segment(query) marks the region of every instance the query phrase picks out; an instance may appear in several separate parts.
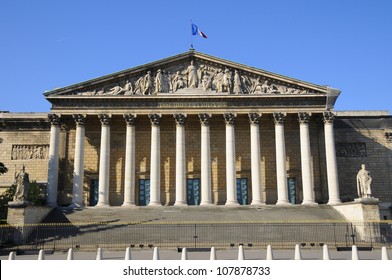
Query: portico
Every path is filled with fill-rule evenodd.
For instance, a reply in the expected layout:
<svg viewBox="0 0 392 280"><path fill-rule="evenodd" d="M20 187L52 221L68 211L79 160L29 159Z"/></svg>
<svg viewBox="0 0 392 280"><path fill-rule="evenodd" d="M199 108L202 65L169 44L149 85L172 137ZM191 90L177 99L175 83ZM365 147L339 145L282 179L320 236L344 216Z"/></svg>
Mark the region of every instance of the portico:
<svg viewBox="0 0 392 280"><path fill-rule="evenodd" d="M258 206L266 204L289 206L293 203L312 204L319 202L340 203L333 129L333 106L339 91L255 69L191 51L168 59L47 93L46 97L53 106L50 116L52 122L48 187L48 204L55 205L58 192L71 197L73 207L93 206L100 207L119 205L126 207L139 205L156 206L165 205L186 206L190 204L204 206L219 204L234 206L241 204ZM68 144L73 152L67 150L64 162L73 170L72 189L66 178L60 182L58 165L61 122L65 126ZM166 77L167 84L160 85L152 95L145 94L143 80L157 73ZM172 70L185 68L192 61L197 68L198 84L187 87L187 76ZM326 169L327 185L323 180L320 160L316 161L318 151L323 151L326 159ZM128 92L116 94L109 90L116 84L122 87L122 80L126 81ZM233 93L235 79L229 73L242 74L240 81L241 93ZM97 195L96 203L89 203L93 194ZM320 132L324 136L325 146L320 141ZM227 69L224 74L215 69Z"/></svg>

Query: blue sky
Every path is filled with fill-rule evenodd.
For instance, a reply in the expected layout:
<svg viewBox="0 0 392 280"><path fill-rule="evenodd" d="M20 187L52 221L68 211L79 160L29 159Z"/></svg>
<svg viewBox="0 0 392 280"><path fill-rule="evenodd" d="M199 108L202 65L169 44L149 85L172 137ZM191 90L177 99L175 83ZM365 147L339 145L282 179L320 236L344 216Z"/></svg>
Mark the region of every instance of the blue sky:
<svg viewBox="0 0 392 280"><path fill-rule="evenodd" d="M339 88L342 92L335 106L335 110L389 110L392 114L392 1L386 0L363 1L359 0L306 0L204 1L136 1L114 0L107 1L69 0L65 1L47 0L37 1L1 0L0 5L0 110L15 112L48 112L51 106L43 97L44 91L73 84L133 67L187 51L190 46L190 18L207 35L208 39L194 36L193 41L196 51L317 84Z"/></svg>

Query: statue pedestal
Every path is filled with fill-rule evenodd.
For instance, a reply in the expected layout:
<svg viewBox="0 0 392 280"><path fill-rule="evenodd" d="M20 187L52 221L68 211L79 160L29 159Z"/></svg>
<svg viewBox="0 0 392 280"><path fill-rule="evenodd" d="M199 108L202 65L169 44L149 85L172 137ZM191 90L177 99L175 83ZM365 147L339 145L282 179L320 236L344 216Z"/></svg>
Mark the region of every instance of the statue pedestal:
<svg viewBox="0 0 392 280"><path fill-rule="evenodd" d="M9 202L8 205L7 223L15 228L13 232L10 241L17 245L23 244L27 241L30 234L36 226L39 223L51 212L53 208L44 206L33 206L30 202L24 201L26 202Z"/></svg>
<svg viewBox="0 0 392 280"><path fill-rule="evenodd" d="M376 241L375 237L379 236L380 231L380 227L378 222L380 221L379 199L375 198L357 198L354 202L350 202L337 205L333 206L342 216L356 227L356 230L360 239L367 242Z"/></svg>

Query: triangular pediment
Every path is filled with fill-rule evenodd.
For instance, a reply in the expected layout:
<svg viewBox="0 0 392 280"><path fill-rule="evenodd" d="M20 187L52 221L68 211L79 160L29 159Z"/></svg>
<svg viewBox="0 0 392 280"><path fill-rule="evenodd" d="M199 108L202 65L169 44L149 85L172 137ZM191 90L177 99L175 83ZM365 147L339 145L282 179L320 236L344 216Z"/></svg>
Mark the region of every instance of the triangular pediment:
<svg viewBox="0 0 392 280"><path fill-rule="evenodd" d="M207 95L211 94L264 95L288 95L327 94L328 87L313 84L269 72L211 56L191 50L191 51L147 64L84 82L46 92L45 96L49 97L62 96L125 96L164 95Z"/></svg>

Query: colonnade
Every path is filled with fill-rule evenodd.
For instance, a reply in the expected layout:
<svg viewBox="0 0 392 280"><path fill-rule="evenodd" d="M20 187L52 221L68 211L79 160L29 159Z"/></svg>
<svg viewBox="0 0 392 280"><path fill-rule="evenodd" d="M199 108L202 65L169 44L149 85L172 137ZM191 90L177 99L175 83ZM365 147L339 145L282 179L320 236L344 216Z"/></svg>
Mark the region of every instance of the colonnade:
<svg viewBox="0 0 392 280"><path fill-rule="evenodd" d="M275 125L276 171L277 185L277 205L290 205L288 194L286 158L286 149L284 131L284 123L287 113L277 112L273 114ZM234 113L224 113L223 117L225 122L226 186L226 206L238 205L236 183L235 118L238 116ZM300 112L298 116L300 131L300 144L303 197L303 204L316 204L312 179L312 173L309 129L310 113ZM101 113L98 117L101 123L101 139L100 143L98 202L97 207L109 206L109 178L110 156L110 125L111 115ZM135 126L136 114L123 114L126 125L125 166L124 187L124 199L123 206L135 206ZM198 114L201 127L201 191L200 206L212 205L210 137L210 120L213 115L206 113ZM251 205L263 205L260 150L260 123L261 113L249 113L251 148L251 168L252 198ZM338 179L333 124L334 116L332 112L324 112L323 116L324 122L326 161L328 185L329 204L340 204ZM186 178L185 153L186 149L185 136L185 123L187 118L186 114L177 113L173 115L176 126L176 177L175 181L176 191L175 206L186 206ZM161 205L160 192L160 128L161 114L148 114L151 126L150 197L149 207ZM73 180L73 207L83 207L84 149L84 141L85 129L84 124L85 116L80 114L73 115L76 125L75 150ZM59 149L60 117L54 114L50 114L49 119L51 123L47 196L47 205L56 206L57 202L57 196Z"/></svg>

